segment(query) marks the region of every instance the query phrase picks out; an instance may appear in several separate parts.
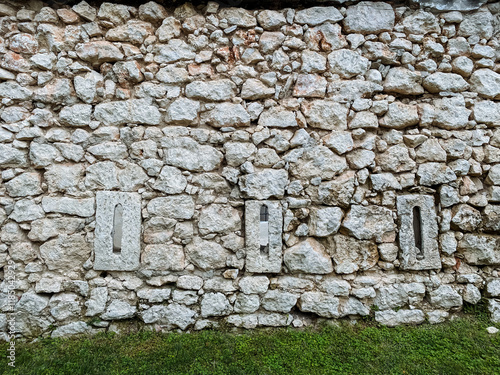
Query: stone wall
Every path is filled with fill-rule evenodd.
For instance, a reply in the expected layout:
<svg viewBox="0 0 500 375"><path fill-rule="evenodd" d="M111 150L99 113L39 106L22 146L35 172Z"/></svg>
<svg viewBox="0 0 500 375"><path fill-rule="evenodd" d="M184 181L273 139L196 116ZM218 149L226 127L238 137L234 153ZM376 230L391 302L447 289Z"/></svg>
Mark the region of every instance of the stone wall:
<svg viewBox="0 0 500 375"><path fill-rule="evenodd" d="M0 266L2 270L0 327L6 336L14 316L15 327L24 337L139 328L197 330L222 324L239 327L312 325L319 319L358 318L369 315L385 325L442 321L486 297L493 321L500 322L500 134L499 2L468 12L435 13L377 2L274 11L221 8L214 1L196 8L188 3L171 10L152 2L136 8L104 2L96 9L84 2L55 9L33 0L27 9L14 2L0 4L0 183Z"/></svg>

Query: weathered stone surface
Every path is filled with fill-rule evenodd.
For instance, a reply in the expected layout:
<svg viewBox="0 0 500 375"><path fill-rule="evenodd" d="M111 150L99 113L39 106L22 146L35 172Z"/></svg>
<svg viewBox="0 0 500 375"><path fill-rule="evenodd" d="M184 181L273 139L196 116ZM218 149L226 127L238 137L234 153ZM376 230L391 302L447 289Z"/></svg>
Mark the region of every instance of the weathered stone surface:
<svg viewBox="0 0 500 375"><path fill-rule="evenodd" d="M448 285L441 285L439 288L429 293L430 300L431 304L435 305L437 307L445 309L449 309L455 307L460 307L463 302L462 298L458 292L454 290L452 286Z"/></svg>
<svg viewBox="0 0 500 375"><path fill-rule="evenodd" d="M72 126L88 126L91 120L92 106L85 104L75 104L77 105L63 107L63 108L59 114L59 117L62 124Z"/></svg>
<svg viewBox="0 0 500 375"><path fill-rule="evenodd" d="M154 198L147 205L148 212L152 215L176 219L191 219L194 214L194 202L192 197L188 195L173 195L171 196Z"/></svg>
<svg viewBox="0 0 500 375"><path fill-rule="evenodd" d="M144 39L151 35L153 32L153 28L150 23L137 20L129 20L125 25L121 25L109 30L106 34L106 39L110 41L114 41L129 42L133 44L140 44L144 42Z"/></svg>
<svg viewBox="0 0 500 375"><path fill-rule="evenodd" d="M187 245L185 249L187 258L200 269L205 270L217 269L225 267L227 258L229 257L231 253L218 244L214 242L202 240L197 237Z"/></svg>
<svg viewBox="0 0 500 375"><path fill-rule="evenodd" d="M340 227L341 222L343 215L342 210L338 207L320 207L318 208L312 208L310 212L309 225L309 235L319 237L326 237L337 232Z"/></svg>
<svg viewBox="0 0 500 375"><path fill-rule="evenodd" d="M483 101L479 102L476 102L474 106L474 119L479 123L483 123L489 125L496 126L500 126L500 103L495 102L491 101Z"/></svg>
<svg viewBox="0 0 500 375"><path fill-rule="evenodd" d="M44 217L45 215L42 208L31 200L29 199L21 199L14 204L13 210L9 217L11 219L19 223L24 222L36 220Z"/></svg>
<svg viewBox="0 0 500 375"><path fill-rule="evenodd" d="M126 271L136 269L139 265L139 257L141 248L140 243L141 210L140 197L137 193L107 192L98 192L96 196L96 224L94 246L95 261L94 262L94 269L99 270L109 270ZM119 207L121 212L116 212Z"/></svg>
<svg viewBox="0 0 500 375"><path fill-rule="evenodd" d="M346 216L342 225L350 234L359 239L365 240L374 239L378 242L385 242L383 238L390 237L395 229L395 226L391 211L385 208L376 206L370 206L352 205L350 210Z"/></svg>
<svg viewBox="0 0 500 375"><path fill-rule="evenodd" d="M226 79L219 80L205 82L203 81L196 81L191 83L186 86L186 96L189 98L199 99L211 101L224 101L229 100L234 97L236 88L235 84L231 81Z"/></svg>
<svg viewBox="0 0 500 375"><path fill-rule="evenodd" d="M417 173L420 179L420 184L426 186L431 186L435 185L448 183L456 180L456 175L447 165L443 163L438 163L432 162L430 163L426 163L419 165Z"/></svg>
<svg viewBox="0 0 500 375"><path fill-rule="evenodd" d="M459 242L457 251L463 254L467 263L474 265L500 265L500 242L498 238L494 236L475 234L471 234L467 233Z"/></svg>
<svg viewBox="0 0 500 375"><path fill-rule="evenodd" d="M286 313L290 311L295 305L297 301L298 297L296 294L278 290L270 290L262 296L261 305L265 310L273 312L277 312Z"/></svg>
<svg viewBox="0 0 500 375"><path fill-rule="evenodd" d="M114 126L123 125L128 123L135 124L158 125L160 121L161 115L157 107L151 104L145 99L133 99L135 100L123 101L119 101L99 104L95 107L94 116L98 120L109 126Z"/></svg>
<svg viewBox="0 0 500 375"><path fill-rule="evenodd" d="M355 5L347 8L346 16L343 21L344 28L350 33L373 34L378 34L385 31L390 31L394 28L395 16L393 8L389 4L382 2L375 2L363 1Z"/></svg>
<svg viewBox="0 0 500 375"><path fill-rule="evenodd" d="M285 170L279 169L262 169L264 170L239 177L239 186L242 193L247 197L261 200L271 198L271 197L282 198L284 194L286 185L288 184L288 174Z"/></svg>
<svg viewBox="0 0 500 375"><path fill-rule="evenodd" d="M301 107L301 109L307 120L308 125L317 128L328 130L345 130L347 127L347 119L348 109L339 103L321 100L317 100L309 102L304 102Z"/></svg>
<svg viewBox="0 0 500 375"><path fill-rule="evenodd" d="M295 22L302 24L307 24L311 26L315 26L323 23L329 21L335 23L343 19L343 17L339 11L334 7L314 7L298 11L295 15Z"/></svg>
<svg viewBox="0 0 500 375"><path fill-rule="evenodd" d="M245 201L245 234L246 256L246 270L250 272L263 273L272 272L277 273L281 271L282 261L282 243L283 217L282 208L279 202L259 200L261 201ZM263 205L267 210L268 215L267 222L263 224L260 216Z"/></svg>
<svg viewBox="0 0 500 375"><path fill-rule="evenodd" d="M166 164L192 171L211 171L217 168L220 164L223 158L223 154L211 146L205 145L201 145L193 139L185 137L171 138L169 137L162 140L162 147L164 147L164 159Z"/></svg>
<svg viewBox="0 0 500 375"><path fill-rule="evenodd" d="M324 179L331 179L342 172L347 168L347 164L345 158L337 155L324 146L316 146L303 149L297 149L288 154L286 158L290 160L290 173L294 176L305 179L320 177Z"/></svg>
<svg viewBox="0 0 500 375"><path fill-rule="evenodd" d="M172 102L168 108L167 113L167 120L173 124L186 125L193 123L197 118L200 110L200 106L199 102L184 98L180 98Z"/></svg>
<svg viewBox="0 0 500 375"><path fill-rule="evenodd" d="M106 41L94 41L96 42L91 42L80 44L76 46L76 52L81 59L89 62L95 65L99 65L105 62L113 62L118 61L123 59L124 55L120 51L113 43Z"/></svg>
<svg viewBox="0 0 500 375"><path fill-rule="evenodd" d="M370 65L369 60L356 52L346 49L342 49L340 50L334 51L328 55L328 60L330 67L330 71L333 73L339 74L341 78L351 78L358 75L362 75L366 73Z"/></svg>
<svg viewBox="0 0 500 375"><path fill-rule="evenodd" d="M434 200L432 196L420 195L404 195L397 197L397 202L398 216L400 224L399 233L399 245L401 249L401 268L411 270L441 269L441 262L438 247L437 239L438 235L438 225L435 210Z"/></svg>
<svg viewBox="0 0 500 375"><path fill-rule="evenodd" d="M40 251L41 257L50 271L68 272L72 270L77 271L82 270L83 263L89 258L91 250L90 246L81 234L67 235L62 234L55 239L49 241L40 246Z"/></svg>
<svg viewBox="0 0 500 375"><path fill-rule="evenodd" d="M161 170L156 181L153 185L153 188L167 194L179 194L183 192L187 184L187 180L182 174L180 170L174 167L164 166Z"/></svg>
<svg viewBox="0 0 500 375"><path fill-rule="evenodd" d="M243 84L241 91L241 98L244 99L254 100L263 99L271 97L275 94L275 89L271 87L266 86L264 83L257 79L250 78L246 80Z"/></svg>
<svg viewBox="0 0 500 375"><path fill-rule="evenodd" d="M417 109L417 106L413 105L404 104L400 102L394 102L389 105L388 110L384 117L380 121L380 126L392 128L397 129L403 129L407 127L415 125L419 123L419 117Z"/></svg>
<svg viewBox="0 0 500 375"><path fill-rule="evenodd" d="M82 321L74 322L61 326L57 328L52 332L51 337L54 338L70 336L78 334L82 334L91 332L91 327L86 323Z"/></svg>
<svg viewBox="0 0 500 375"><path fill-rule="evenodd" d="M435 102L434 124L439 127L450 130L460 129L466 127L471 111L465 107L465 101L463 97L457 96L458 97L444 98Z"/></svg>
<svg viewBox="0 0 500 375"><path fill-rule="evenodd" d="M329 255L327 254L323 245L311 238L310 238L284 251L284 262L290 272L295 273L303 273L326 274L331 273L333 270L332 262Z"/></svg>
<svg viewBox="0 0 500 375"><path fill-rule="evenodd" d="M421 84L422 80L421 75L417 72L411 71L407 69L403 68L393 68L389 70L384 83L384 91L391 92L406 95L419 95L424 93L424 89Z"/></svg>
<svg viewBox="0 0 500 375"><path fill-rule="evenodd" d="M252 16L250 12L244 9L238 8L223 8L219 13L220 17L227 19L229 24L238 26L243 27L253 27L257 25L257 20Z"/></svg>
<svg viewBox="0 0 500 375"><path fill-rule="evenodd" d="M471 76L469 81L471 85L471 90L477 92L480 96L491 99L500 99L500 74L496 73L489 69L477 69Z"/></svg>
<svg viewBox="0 0 500 375"><path fill-rule="evenodd" d="M335 246L330 251L332 254L335 265L335 272L339 274L348 274L353 273L359 270L363 271L371 268L378 262L378 254L376 244L370 241L359 240L343 235L337 234L334 238Z"/></svg>
<svg viewBox="0 0 500 375"><path fill-rule="evenodd" d="M82 217L89 217L94 215L95 211L93 198L79 199L70 198L66 197L44 197L42 200L42 206L43 210L47 213L60 213L79 216Z"/></svg>
<svg viewBox="0 0 500 375"><path fill-rule="evenodd" d="M183 246L173 244L169 245L155 244L146 246L142 255L142 265L149 269L171 271L182 271L185 266Z"/></svg>
<svg viewBox="0 0 500 375"><path fill-rule="evenodd" d="M461 205L454 206L452 212L452 218L451 222L453 226L463 231L474 231L480 225L481 221L481 215L479 211L472 207L466 204L459 204Z"/></svg>
<svg viewBox="0 0 500 375"><path fill-rule="evenodd" d="M199 231L203 235L210 233L225 233L237 230L241 227L241 221L237 210L228 205L212 204L201 211L198 224Z"/></svg>
<svg viewBox="0 0 500 375"><path fill-rule="evenodd" d="M6 98L16 100L29 100L32 96L32 91L27 88L21 86L16 82L10 81L0 83L0 98Z"/></svg>
<svg viewBox="0 0 500 375"><path fill-rule="evenodd" d="M423 85L425 89L432 93L437 93L442 91L455 92L459 92L467 90L469 86L465 80L458 74L437 72L430 75L426 77L423 81Z"/></svg>
<svg viewBox="0 0 500 375"><path fill-rule="evenodd" d="M407 33L412 34L417 34L424 35L428 33L440 33L441 29L438 22L437 18L431 13L420 10L418 10L410 16L404 18L403 23L404 28Z"/></svg>
<svg viewBox="0 0 500 375"><path fill-rule="evenodd" d="M228 165L232 166L237 167L241 165L247 161L258 149L251 143L235 142L229 142L224 144L225 158Z"/></svg>
<svg viewBox="0 0 500 375"><path fill-rule="evenodd" d="M241 278L238 285L241 291L246 294L260 294L265 293L268 289L270 283L268 277L264 276L247 276L242 278Z"/></svg>
<svg viewBox="0 0 500 375"><path fill-rule="evenodd" d="M379 323L386 326L392 327L403 324L422 324L425 320L425 315L422 310L406 310L402 309L397 311L391 310L379 311L375 312L375 320Z"/></svg>
<svg viewBox="0 0 500 375"><path fill-rule="evenodd" d="M208 293L203 296L201 303L201 314L203 317L228 315L232 311L232 307L226 297L221 293Z"/></svg>
<svg viewBox="0 0 500 375"><path fill-rule="evenodd" d="M37 195L41 194L43 192L41 188L41 175L35 172L31 173L26 172L5 183L5 186L10 197L23 197Z"/></svg>
<svg viewBox="0 0 500 375"><path fill-rule="evenodd" d="M101 318L105 320L114 320L129 319L133 317L137 312L137 308L131 305L125 301L114 299L109 305L105 313L101 314Z"/></svg>
<svg viewBox="0 0 500 375"><path fill-rule="evenodd" d="M91 290L89 299L85 303L86 308L87 306L87 310L84 316L94 316L103 313L106 307L108 296L108 291L106 287L96 287Z"/></svg>
<svg viewBox="0 0 500 375"><path fill-rule="evenodd" d="M260 116L258 121L258 125L269 127L277 127L281 128L290 127L294 127L298 126L298 124L295 113L278 106L276 106L264 111Z"/></svg>
<svg viewBox="0 0 500 375"><path fill-rule="evenodd" d="M207 122L210 125L218 128L231 126L234 127L242 126L246 126L250 125L250 116L241 104L222 103L216 105L214 109L209 112Z"/></svg>

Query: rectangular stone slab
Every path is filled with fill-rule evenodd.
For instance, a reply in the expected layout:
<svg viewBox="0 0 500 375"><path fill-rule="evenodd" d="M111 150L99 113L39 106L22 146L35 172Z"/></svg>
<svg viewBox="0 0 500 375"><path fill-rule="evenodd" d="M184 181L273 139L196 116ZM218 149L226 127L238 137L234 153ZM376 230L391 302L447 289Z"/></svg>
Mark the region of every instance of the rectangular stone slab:
<svg viewBox="0 0 500 375"><path fill-rule="evenodd" d="M141 232L141 198L138 193L106 192L97 192L96 199L97 206L96 213L96 223L94 245L95 260L94 265L94 270L119 271L128 271L137 269L139 267L141 244L140 240ZM119 204L122 208L122 213L121 218L115 218L115 209ZM121 238L116 238L121 233ZM115 252L112 246L115 245ZM118 250L117 245L121 247Z"/></svg>
<svg viewBox="0 0 500 375"><path fill-rule="evenodd" d="M282 208L280 202L263 200L261 201L245 201L245 231L246 253L246 271L257 273L280 273L282 264L282 239L283 217ZM268 233L269 239L268 244L268 248L266 252L261 252L261 233L260 210L262 205L268 206Z"/></svg>
<svg viewBox="0 0 500 375"><path fill-rule="evenodd" d="M441 263L437 240L438 236L438 226L435 209L434 200L433 196L421 195L405 195L397 197L397 206L398 220L400 224L399 231L400 259L401 263L400 268L404 270L418 270L441 269ZM420 207L420 221L418 224L414 223L414 207ZM419 250L416 243L416 237L419 237L415 230L420 230L421 245Z"/></svg>

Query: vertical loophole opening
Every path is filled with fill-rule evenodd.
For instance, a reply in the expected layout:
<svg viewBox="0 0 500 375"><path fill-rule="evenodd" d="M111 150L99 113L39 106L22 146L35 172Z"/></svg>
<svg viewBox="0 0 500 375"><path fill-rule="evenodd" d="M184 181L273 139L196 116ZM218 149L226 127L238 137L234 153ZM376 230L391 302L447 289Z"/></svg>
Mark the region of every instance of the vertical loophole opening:
<svg viewBox="0 0 500 375"><path fill-rule="evenodd" d="M269 211L267 205L262 205L260 209L260 252L264 254L269 254Z"/></svg>
<svg viewBox="0 0 500 375"><path fill-rule="evenodd" d="M424 258L423 244L422 227L421 214L421 210L419 206L415 206L413 209L413 230L414 234L415 246L417 249L416 259L420 260Z"/></svg>
<svg viewBox="0 0 500 375"><path fill-rule="evenodd" d="M113 224L111 236L112 236L113 248L113 253L120 253L122 249L123 223L123 207L121 204L117 204L114 209Z"/></svg>

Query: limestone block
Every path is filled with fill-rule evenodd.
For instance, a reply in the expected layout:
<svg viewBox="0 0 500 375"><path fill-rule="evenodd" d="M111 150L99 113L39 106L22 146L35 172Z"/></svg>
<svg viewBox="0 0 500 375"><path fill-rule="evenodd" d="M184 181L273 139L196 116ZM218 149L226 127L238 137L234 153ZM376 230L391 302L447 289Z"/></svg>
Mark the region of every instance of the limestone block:
<svg viewBox="0 0 500 375"><path fill-rule="evenodd" d="M96 224L94 246L94 251L95 257L94 266L94 270L124 271L137 269L139 265L139 259L141 247L140 243L141 229L141 202L140 195L136 193L106 192L97 192L96 199L97 208L96 213Z"/></svg>
<svg viewBox="0 0 500 375"><path fill-rule="evenodd" d="M332 318L336 318L340 316L339 311L339 298L333 296L327 293L319 292L304 292L300 297L298 304L299 309L304 312L311 312L316 314L322 317Z"/></svg>
<svg viewBox="0 0 500 375"><path fill-rule="evenodd" d="M352 205L342 225L350 234L359 239L376 239L377 242L388 242L383 240L388 236L391 237L395 229L395 226L391 211L386 208L375 206L370 206Z"/></svg>
<svg viewBox="0 0 500 375"><path fill-rule="evenodd" d="M278 273L281 271L282 259L282 239L283 217L281 205L279 202L262 200L264 201L245 201L245 235L246 257L245 267L248 272L263 273ZM264 206L267 207L267 221L264 216L261 221L261 212Z"/></svg>
<svg viewBox="0 0 500 375"><path fill-rule="evenodd" d="M347 8L346 16L343 21L344 27L348 33L377 34L387 31L391 31L394 27L395 17L393 7L389 4L382 2L363 1L355 5Z"/></svg>
<svg viewBox="0 0 500 375"><path fill-rule="evenodd" d="M458 247L458 252L464 255L464 257L467 263L473 265L500 265L500 238L494 236L478 234L471 234L467 233L459 242Z"/></svg>
<svg viewBox="0 0 500 375"><path fill-rule="evenodd" d="M323 274L327 274L333 271L332 261L324 246L314 239L309 237L308 239L293 246L287 249L284 254L284 261L290 273L302 273Z"/></svg>
<svg viewBox="0 0 500 375"><path fill-rule="evenodd" d="M437 240L438 238L438 227L435 209L435 204L432 196L418 195L405 195L397 197L397 206L399 222L399 243L401 251L400 257L401 261L401 268L405 270L416 270L441 269L441 264Z"/></svg>
<svg viewBox="0 0 500 375"><path fill-rule="evenodd" d="M343 19L344 18L337 8L333 7L312 7L302 10L298 11L295 15L295 22L302 24L307 24L311 26L315 26L323 23L329 21L335 23Z"/></svg>

